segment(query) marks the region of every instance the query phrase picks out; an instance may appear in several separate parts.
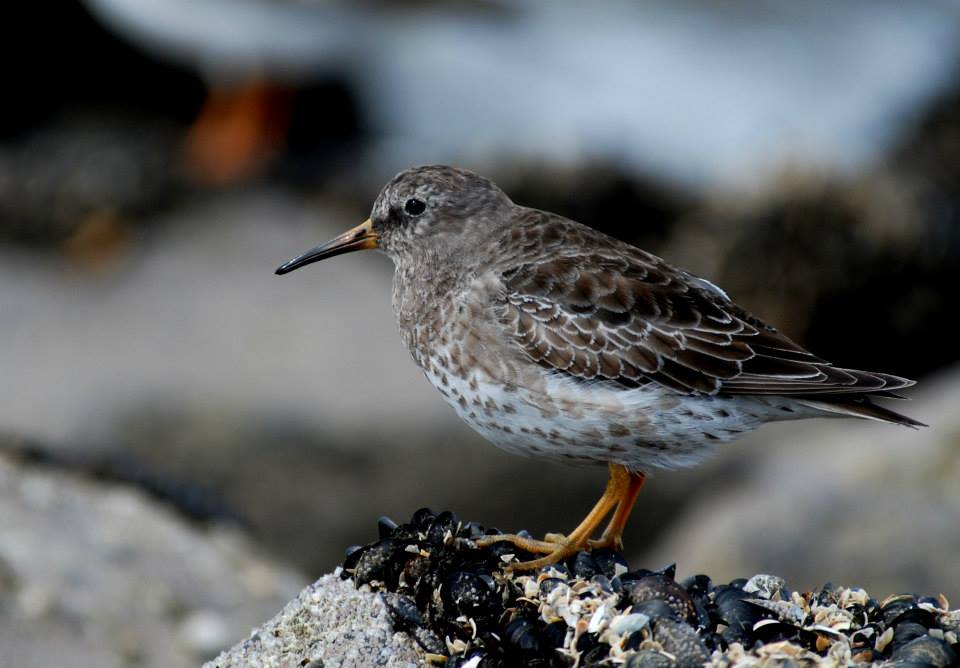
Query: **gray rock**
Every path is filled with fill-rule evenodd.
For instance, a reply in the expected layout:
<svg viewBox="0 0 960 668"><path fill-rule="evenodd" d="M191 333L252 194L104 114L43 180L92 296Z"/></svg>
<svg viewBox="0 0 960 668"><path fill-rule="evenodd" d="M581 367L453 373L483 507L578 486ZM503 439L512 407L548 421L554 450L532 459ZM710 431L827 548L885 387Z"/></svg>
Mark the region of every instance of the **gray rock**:
<svg viewBox="0 0 960 668"><path fill-rule="evenodd" d="M74 474L28 465L0 456L0 643L3 666L68 664L76 668L109 668L133 665L160 668L193 668L288 600L302 584L302 579L289 569L261 557L244 537L224 529L195 527L130 487L97 483Z"/></svg>
<svg viewBox="0 0 960 668"><path fill-rule="evenodd" d="M391 668L414 668L422 663L422 655L409 635L393 632L387 609L381 598L365 588L356 589L350 581L341 580L336 574L329 574L306 588L275 617L252 632L249 637L204 666L204 668L241 668L257 666L322 666L326 668L360 668L373 665Z"/></svg>

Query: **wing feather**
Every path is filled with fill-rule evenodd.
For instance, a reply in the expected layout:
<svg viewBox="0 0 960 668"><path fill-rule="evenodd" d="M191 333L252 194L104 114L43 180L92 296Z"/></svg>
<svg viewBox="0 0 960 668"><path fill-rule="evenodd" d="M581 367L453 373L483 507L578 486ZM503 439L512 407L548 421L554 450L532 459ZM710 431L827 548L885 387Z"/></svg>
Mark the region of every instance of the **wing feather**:
<svg viewBox="0 0 960 668"><path fill-rule="evenodd" d="M582 380L606 379L630 387L652 382L682 394L772 394L794 396L872 394L889 397L891 391L912 385L912 381L888 374L836 368L733 303L724 292L705 280L676 269L655 256L565 220L559 235L577 243L556 245L557 225L523 230L525 240L550 230L550 238L541 242L554 248L548 260L515 260L499 272L502 283L502 321L511 327L516 341L531 359L546 367Z"/></svg>

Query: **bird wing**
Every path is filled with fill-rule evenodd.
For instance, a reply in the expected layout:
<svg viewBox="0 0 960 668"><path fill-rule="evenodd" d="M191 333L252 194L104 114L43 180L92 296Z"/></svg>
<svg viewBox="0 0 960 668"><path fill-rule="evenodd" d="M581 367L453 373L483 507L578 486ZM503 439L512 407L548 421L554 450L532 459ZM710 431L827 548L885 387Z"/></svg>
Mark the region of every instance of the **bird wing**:
<svg viewBox="0 0 960 668"><path fill-rule="evenodd" d="M532 261L517 260L501 272L504 289L501 317L528 356L543 366L582 380L607 379L631 388L652 382L682 394L773 394L782 395L889 394L889 390L910 386L914 382L887 374L835 368L736 305L717 286L673 267L657 257L579 226L574 229L577 243L564 243L562 234L555 252L540 254Z"/></svg>

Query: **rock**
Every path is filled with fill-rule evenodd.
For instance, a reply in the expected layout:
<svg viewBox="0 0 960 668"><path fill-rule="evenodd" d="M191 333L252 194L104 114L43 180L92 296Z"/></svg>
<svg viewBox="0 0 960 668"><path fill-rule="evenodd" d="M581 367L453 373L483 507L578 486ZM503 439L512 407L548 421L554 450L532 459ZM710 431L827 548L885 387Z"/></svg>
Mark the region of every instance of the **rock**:
<svg viewBox="0 0 960 668"><path fill-rule="evenodd" d="M338 575L329 574L306 588L275 617L252 632L248 638L206 664L203 668L242 668L258 666L322 666L326 668L362 668L373 665L389 668L414 668L421 665L423 658L411 637L393 631L388 610L382 599L365 588L357 589L352 582L342 580Z"/></svg>
<svg viewBox="0 0 960 668"><path fill-rule="evenodd" d="M118 668L134 664L146 668L186 668L196 666L287 601L302 584L300 575L258 554L246 538L229 529L192 525L131 487L99 483L68 472L28 465L4 456L0 458L0 642L5 666L66 664L77 668Z"/></svg>

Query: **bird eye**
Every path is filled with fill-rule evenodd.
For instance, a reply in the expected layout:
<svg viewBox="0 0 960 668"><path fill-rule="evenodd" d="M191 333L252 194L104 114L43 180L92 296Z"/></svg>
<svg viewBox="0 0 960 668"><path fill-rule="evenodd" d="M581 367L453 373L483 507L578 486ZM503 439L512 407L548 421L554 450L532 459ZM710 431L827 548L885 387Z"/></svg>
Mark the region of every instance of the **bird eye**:
<svg viewBox="0 0 960 668"><path fill-rule="evenodd" d="M415 198L407 199L404 205L404 211L411 216L417 216L423 213L427 207L423 200Z"/></svg>

